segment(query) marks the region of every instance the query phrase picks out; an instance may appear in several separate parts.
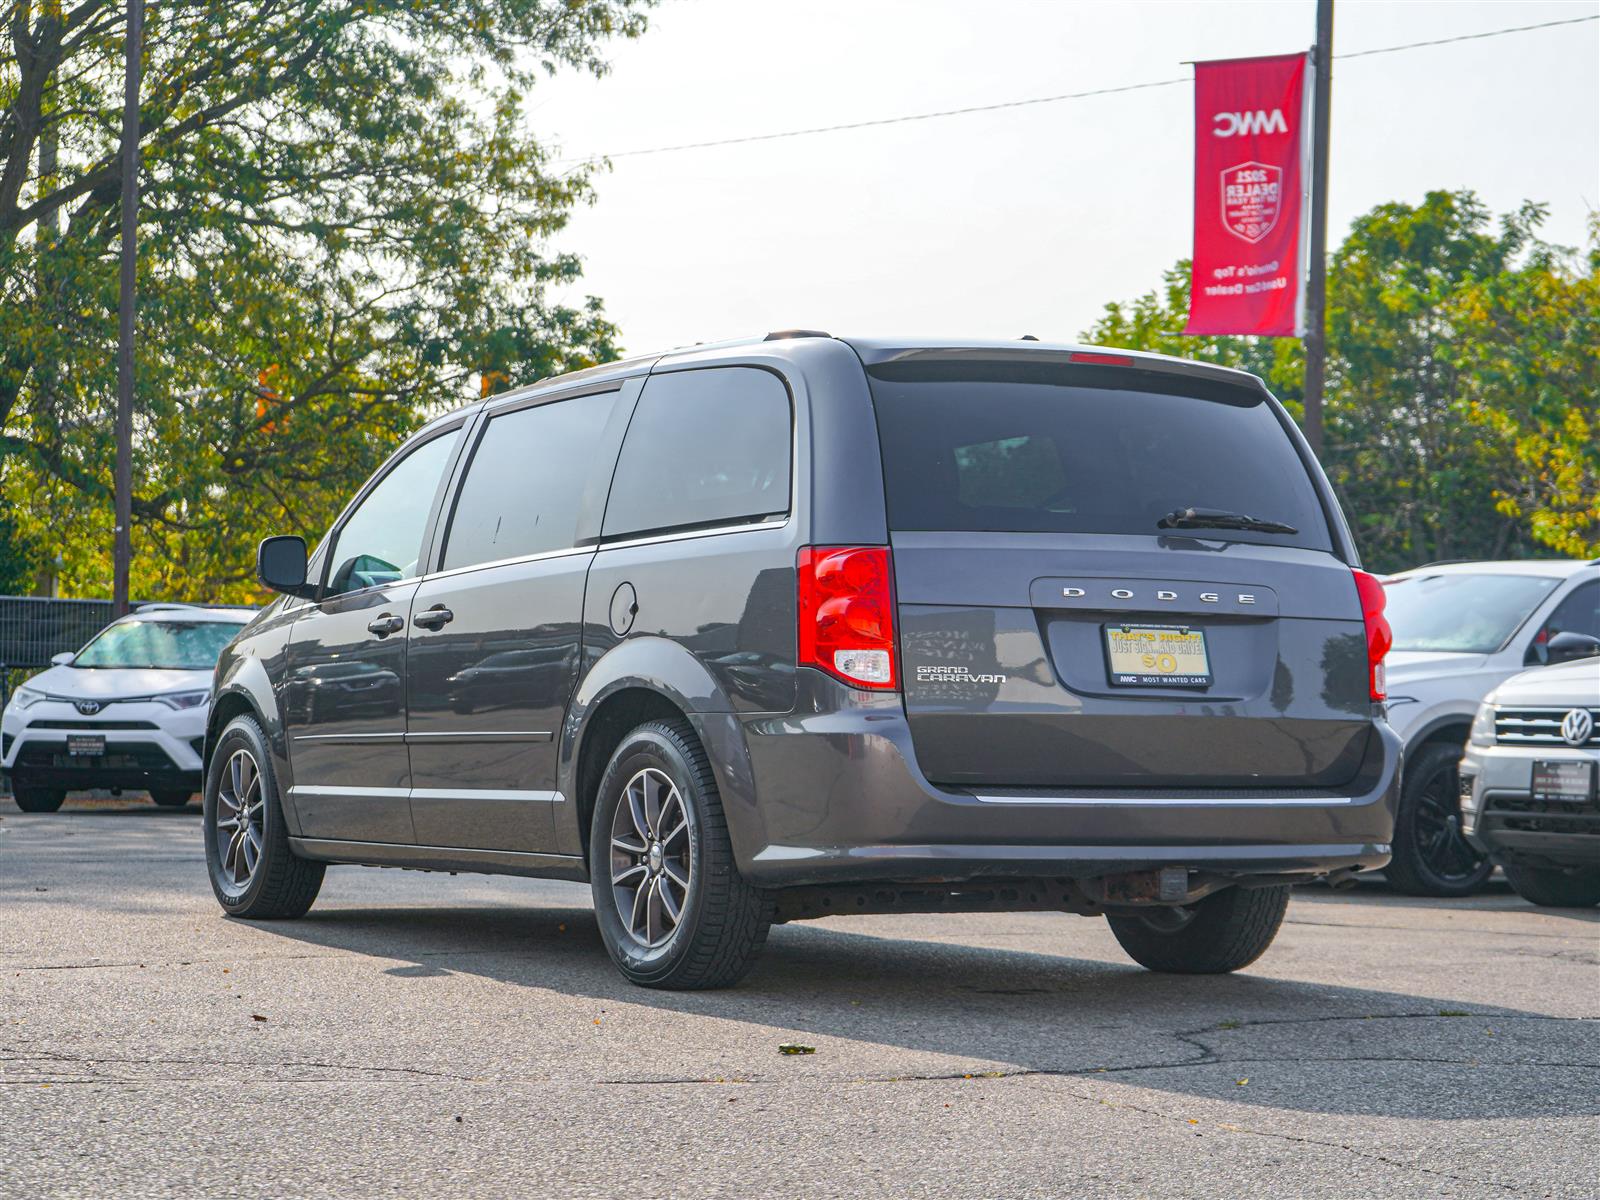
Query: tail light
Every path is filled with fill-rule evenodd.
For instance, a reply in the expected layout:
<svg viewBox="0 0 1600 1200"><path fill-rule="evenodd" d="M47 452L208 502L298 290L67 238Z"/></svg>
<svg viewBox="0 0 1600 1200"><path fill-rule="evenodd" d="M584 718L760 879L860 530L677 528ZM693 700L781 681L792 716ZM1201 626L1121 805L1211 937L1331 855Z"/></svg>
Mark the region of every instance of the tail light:
<svg viewBox="0 0 1600 1200"><path fill-rule="evenodd" d="M1383 586L1375 576L1356 569L1353 573L1363 613L1369 666L1369 692L1371 700L1380 701L1386 699L1386 681L1384 659L1393 642L1391 627L1384 615L1386 596Z"/></svg>
<svg viewBox="0 0 1600 1200"><path fill-rule="evenodd" d="M803 547L798 554L798 663L816 667L852 686L885 690L898 688L895 639L891 557L888 547Z"/></svg>

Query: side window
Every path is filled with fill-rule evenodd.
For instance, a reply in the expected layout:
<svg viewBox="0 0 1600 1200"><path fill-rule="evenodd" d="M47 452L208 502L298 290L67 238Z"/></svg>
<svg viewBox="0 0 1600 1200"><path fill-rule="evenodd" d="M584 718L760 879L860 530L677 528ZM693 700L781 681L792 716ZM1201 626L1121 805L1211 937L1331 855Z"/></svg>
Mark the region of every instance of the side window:
<svg viewBox="0 0 1600 1200"><path fill-rule="evenodd" d="M478 442L456 501L443 560L445 570L572 547L587 478L595 468L595 456L618 393L613 392L552 402L492 416Z"/></svg>
<svg viewBox="0 0 1600 1200"><path fill-rule="evenodd" d="M334 541L328 593L340 594L375 585L389 584L417 576L423 534L431 508L454 444L460 432L438 436L415 449L389 471L344 523Z"/></svg>
<svg viewBox="0 0 1600 1200"><path fill-rule="evenodd" d="M1560 632L1575 632L1600 639L1600 581L1590 581L1579 585L1561 601L1546 622L1538 639L1542 643Z"/></svg>
<svg viewBox="0 0 1600 1200"><path fill-rule="evenodd" d="M792 421L787 388L777 376L760 369L739 367L687 371L650 377L626 434L612 483L603 528L606 537L752 520L789 511Z"/></svg>

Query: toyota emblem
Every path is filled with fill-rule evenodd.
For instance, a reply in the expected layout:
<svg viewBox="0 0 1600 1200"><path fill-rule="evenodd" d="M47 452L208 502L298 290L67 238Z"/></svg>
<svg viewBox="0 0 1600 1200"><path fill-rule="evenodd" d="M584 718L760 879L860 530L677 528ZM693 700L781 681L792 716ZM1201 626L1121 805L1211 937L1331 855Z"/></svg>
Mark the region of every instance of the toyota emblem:
<svg viewBox="0 0 1600 1200"><path fill-rule="evenodd" d="M1593 731L1593 717L1587 709L1573 709L1565 714L1561 722L1560 731L1565 741L1572 746L1582 746L1588 742Z"/></svg>
<svg viewBox="0 0 1600 1200"><path fill-rule="evenodd" d="M90 716L96 714L101 710L102 705L99 701L89 700L81 700L74 703L76 709L81 715Z"/></svg>

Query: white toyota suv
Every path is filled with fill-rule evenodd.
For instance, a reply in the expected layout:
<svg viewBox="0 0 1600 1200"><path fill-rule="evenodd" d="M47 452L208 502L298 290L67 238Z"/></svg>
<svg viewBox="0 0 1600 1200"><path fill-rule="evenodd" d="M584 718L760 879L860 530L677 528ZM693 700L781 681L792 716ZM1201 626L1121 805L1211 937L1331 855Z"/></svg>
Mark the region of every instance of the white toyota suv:
<svg viewBox="0 0 1600 1200"><path fill-rule="evenodd" d="M1530 560L1427 565L1384 579L1394 645L1387 658L1388 720L1405 744L1404 781L1387 879L1397 890L1419 895L1464 896L1478 889L1494 869L1489 857L1462 835L1457 768L1479 703L1495 686L1526 669L1587 651L1575 638L1600 639L1600 561ZM1553 648L1551 639L1571 635Z"/></svg>
<svg viewBox="0 0 1600 1200"><path fill-rule="evenodd" d="M52 666L15 690L0 719L0 766L9 777L15 802L25 812L52 812L60 808L69 789L147 790L158 805L181 807L199 790L213 668L221 650L254 614L248 611L153 603L111 623L78 652L57 655Z"/></svg>

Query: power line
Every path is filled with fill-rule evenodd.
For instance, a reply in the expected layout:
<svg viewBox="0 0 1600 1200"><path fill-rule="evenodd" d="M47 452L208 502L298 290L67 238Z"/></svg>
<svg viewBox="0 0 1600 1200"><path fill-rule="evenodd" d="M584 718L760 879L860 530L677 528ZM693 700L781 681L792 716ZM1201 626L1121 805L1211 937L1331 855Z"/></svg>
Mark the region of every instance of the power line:
<svg viewBox="0 0 1600 1200"><path fill-rule="evenodd" d="M1554 27L1600 20L1600 15L1592 15L1584 17L1571 18L1452 37L1334 55L1335 59L1357 58L1418 48L1450 44Z"/></svg>
<svg viewBox="0 0 1600 1200"><path fill-rule="evenodd" d="M1166 87L1192 83L1192 78L1184 77L952 109L767 133L623 151L612 154L557 160L557 165L591 163L611 159L652 155L752 143L922 121ZM1444 38L1339 54L1334 59L1349 59L1488 38L1600 20L1600 15L1591 15Z"/></svg>

